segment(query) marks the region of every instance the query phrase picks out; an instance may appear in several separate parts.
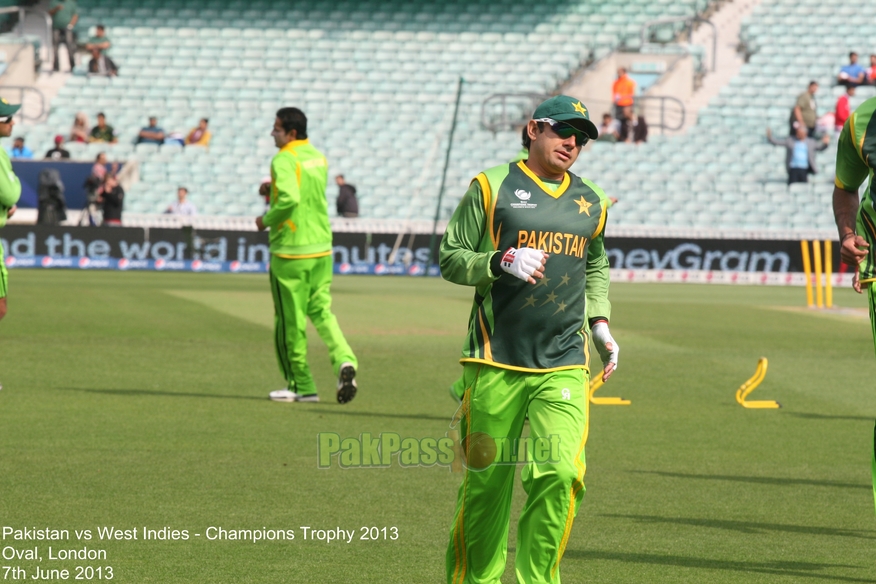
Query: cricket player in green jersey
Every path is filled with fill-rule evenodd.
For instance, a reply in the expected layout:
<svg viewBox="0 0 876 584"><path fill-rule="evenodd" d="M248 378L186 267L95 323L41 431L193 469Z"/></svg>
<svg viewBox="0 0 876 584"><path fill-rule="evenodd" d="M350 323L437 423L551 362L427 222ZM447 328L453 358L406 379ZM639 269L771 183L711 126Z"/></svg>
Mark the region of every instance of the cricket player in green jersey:
<svg viewBox="0 0 876 584"><path fill-rule="evenodd" d="M474 303L462 352L464 394L458 415L461 443L466 465L446 556L447 583L499 583L505 567L515 463L525 463L521 477L528 497L519 520L516 555L518 583L560 583L559 566L584 492L585 446L588 431L589 329L604 364L601 374L606 381L616 368L619 350L608 329L611 307L608 300L609 266L602 239L609 201L599 186L568 172L586 142L599 136L586 107L574 98L560 95L539 104L528 124L528 159L488 169L475 178L454 213L440 247L441 276L452 282L475 287ZM519 440L528 415L531 439L551 446L544 453L527 456Z"/></svg>
<svg viewBox="0 0 876 584"><path fill-rule="evenodd" d="M865 286L868 292L871 326L876 345L876 207L876 183L874 179L876 160L876 98L871 98L859 106L845 122L838 143L835 185L833 196L833 207L841 244L840 252L842 261L857 268L853 283L855 290L860 294ZM871 459L871 468L874 492L874 504L876 504L876 427L874 427L874 450ZM867 178L869 183L859 203L858 189Z"/></svg>
<svg viewBox="0 0 876 584"><path fill-rule="evenodd" d="M21 183L13 171L11 162L5 149L0 148L0 228L5 226L7 219L12 217L16 209L16 205L21 195ZM21 108L20 104L10 104L4 99L0 98L0 137L7 137L11 136L14 124L13 115ZM2 246L0 246L0 320L7 314L8 273L5 264Z"/></svg>
<svg viewBox="0 0 876 584"><path fill-rule="evenodd" d="M270 280L275 310L275 346L280 369L287 382L287 387L270 393L271 400L290 402L319 402L317 390L306 359L306 322L309 317L328 348L334 373L338 378L336 398L341 403L348 403L358 392L355 379L358 363L331 310L332 252L332 235L325 192L328 178L328 165L325 156L311 145L307 137L307 117L298 108L283 108L277 111L272 135L280 152L272 158L269 210L255 220L259 230L270 229Z"/></svg>

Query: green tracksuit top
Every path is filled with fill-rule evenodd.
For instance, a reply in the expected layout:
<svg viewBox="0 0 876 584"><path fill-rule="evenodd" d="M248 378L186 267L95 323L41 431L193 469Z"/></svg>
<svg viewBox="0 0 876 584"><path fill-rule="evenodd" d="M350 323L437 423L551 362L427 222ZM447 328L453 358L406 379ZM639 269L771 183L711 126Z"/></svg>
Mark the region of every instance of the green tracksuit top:
<svg viewBox="0 0 876 584"><path fill-rule="evenodd" d="M6 226L7 218L7 212L18 202L21 192L21 184L18 178L13 171L11 161L5 149L0 148L0 227Z"/></svg>
<svg viewBox="0 0 876 584"><path fill-rule="evenodd" d="M521 161L496 167L479 174L472 182L449 223L440 247L440 265L443 278L451 282L477 287L461 361L483 363L512 370L538 372L589 368L589 348L588 321L598 318L609 319L611 307L608 300L609 264L604 248L603 231L607 215L608 199L600 188L591 182L567 172L559 185L541 180ZM544 277L534 286L499 270L499 277L494 271L503 252L510 247L540 249L550 254Z"/></svg>
<svg viewBox="0 0 876 584"><path fill-rule="evenodd" d="M304 259L330 255L332 247L332 234L328 216L326 189L328 177L328 165L325 156L304 139L291 141L275 155L271 163L271 185L270 208L263 218L263 223L270 228L269 240L271 253L279 257L290 259Z"/></svg>
<svg viewBox="0 0 876 584"><path fill-rule="evenodd" d="M857 192L860 186L865 180L869 179L869 184L861 200L857 217L856 233L864 238L870 244L868 256L859 264L861 284L876 281L876 206L876 183L873 176L876 171L876 107L876 98L871 98L862 103L850 116L845 123L838 141L835 184L838 188L851 192Z"/></svg>

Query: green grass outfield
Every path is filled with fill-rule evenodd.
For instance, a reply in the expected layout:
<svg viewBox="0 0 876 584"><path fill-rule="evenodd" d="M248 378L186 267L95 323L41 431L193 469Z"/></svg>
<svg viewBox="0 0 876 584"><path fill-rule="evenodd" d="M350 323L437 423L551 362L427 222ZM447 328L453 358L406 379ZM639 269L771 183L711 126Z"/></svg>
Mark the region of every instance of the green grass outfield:
<svg viewBox="0 0 876 584"><path fill-rule="evenodd" d="M311 358L323 402L318 404L276 404L266 394L282 385L273 354L271 301L265 276L12 270L8 314L0 329L0 526L68 529L71 542L0 542L0 548L38 548L44 562L0 560L2 566L22 566L30 577L36 567L113 566L115 583L435 583L443 581L444 554L460 476L444 467L367 469L317 468L317 433L334 432L344 437L393 432L412 438L443 437L455 408L446 391L461 369L456 363L473 291L434 279L343 277L334 282L334 309L360 359L359 394L350 405L337 406L326 350L312 333ZM804 303L803 289L729 286L613 284L613 332L622 348L619 371L600 393L631 398L630 407L594 406L587 449L587 492L562 564L563 583L876 582L876 532L869 463L876 403L876 361L867 318L792 310ZM769 374L749 399L778 399L782 410L746 410L735 404L734 390L752 374L759 356L769 357ZM189 530L189 541L99 541L96 527ZM206 541L209 526L231 529L294 529L293 542ZM48 561L49 547L106 549L106 561ZM355 530L353 543L303 541L301 526ZM360 527L397 527L398 540L361 541ZM865 308L867 299L843 289L835 297L841 306ZM516 523L512 523L508 567L503 582L512 582ZM78 542L73 530L92 529L95 540ZM517 481L513 514L516 520L524 498Z"/></svg>

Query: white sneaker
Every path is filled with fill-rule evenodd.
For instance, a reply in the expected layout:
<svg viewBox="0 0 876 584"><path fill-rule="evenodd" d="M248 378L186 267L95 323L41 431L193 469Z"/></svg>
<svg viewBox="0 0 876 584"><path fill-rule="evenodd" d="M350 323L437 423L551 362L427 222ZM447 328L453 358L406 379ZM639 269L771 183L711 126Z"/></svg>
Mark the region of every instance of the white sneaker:
<svg viewBox="0 0 876 584"><path fill-rule="evenodd" d="M271 400L275 401L288 402L295 402L298 396L295 392L290 391L287 387L276 391L271 391L269 395Z"/></svg>
<svg viewBox="0 0 876 584"><path fill-rule="evenodd" d="M347 403L353 399L357 392L357 385L355 380L356 370L352 363L346 362L341 365L338 382L337 397L337 401L342 404Z"/></svg>

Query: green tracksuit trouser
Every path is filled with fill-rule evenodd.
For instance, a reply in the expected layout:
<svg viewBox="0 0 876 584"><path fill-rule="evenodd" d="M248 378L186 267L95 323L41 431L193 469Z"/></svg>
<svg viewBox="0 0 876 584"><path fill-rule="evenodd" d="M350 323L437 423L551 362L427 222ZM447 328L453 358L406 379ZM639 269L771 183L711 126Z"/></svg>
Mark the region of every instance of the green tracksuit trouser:
<svg viewBox="0 0 876 584"><path fill-rule="evenodd" d="M516 465L522 464L522 480L527 499L519 520L516 551L516 573L519 584L560 583L559 567L584 491L585 456L584 449L588 431L589 405L587 395L588 373L581 369L543 373L521 372L466 362L463 377L466 389L460 411L459 433L466 464L446 556L447 582L451 584L499 584L505 568L513 483ZM520 439L527 414L530 428L530 454L525 457Z"/></svg>
<svg viewBox="0 0 876 584"><path fill-rule="evenodd" d="M867 288L868 292L869 308L871 326L874 342L874 348L876 348L876 282L870 282ZM873 445L873 449L871 453L871 471L874 496L874 505L876 505L876 425L874 425Z"/></svg>
<svg viewBox="0 0 876 584"><path fill-rule="evenodd" d="M7 295L8 277L8 273L7 269L5 265L5 261L2 246L0 246L0 298L5 298Z"/></svg>
<svg viewBox="0 0 876 584"><path fill-rule="evenodd" d="M275 310L275 345L279 366L290 390L302 395L316 394L316 387L306 359L307 353L306 322L308 317L327 346L334 373L337 377L341 364L349 362L358 369L358 362L343 334L331 309L332 256L328 255L323 257L303 259L286 259L272 256L270 266L270 280Z"/></svg>

